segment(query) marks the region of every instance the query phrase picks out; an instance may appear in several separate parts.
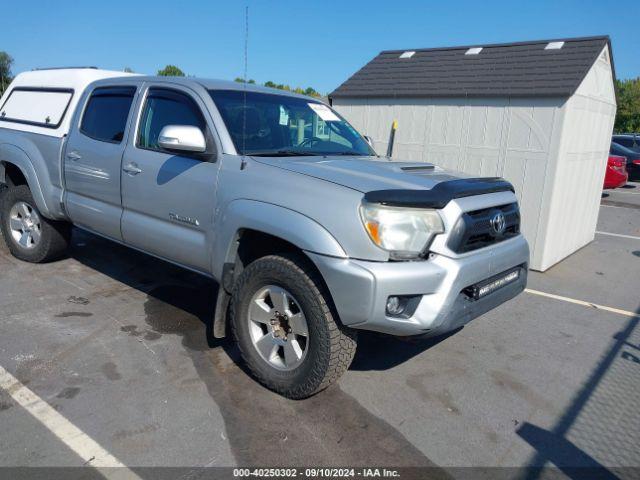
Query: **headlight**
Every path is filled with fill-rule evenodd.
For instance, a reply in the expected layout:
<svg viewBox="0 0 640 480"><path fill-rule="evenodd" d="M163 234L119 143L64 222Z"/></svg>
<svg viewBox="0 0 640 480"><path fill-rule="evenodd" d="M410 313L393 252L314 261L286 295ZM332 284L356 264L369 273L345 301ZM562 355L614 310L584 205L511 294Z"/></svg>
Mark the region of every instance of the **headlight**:
<svg viewBox="0 0 640 480"><path fill-rule="evenodd" d="M444 232L441 218L436 210L411 208L391 207L377 204L363 203L360 208L361 219L367 232L374 243L381 248L390 252L392 258L401 259L415 258L421 254L429 245L434 235Z"/></svg>

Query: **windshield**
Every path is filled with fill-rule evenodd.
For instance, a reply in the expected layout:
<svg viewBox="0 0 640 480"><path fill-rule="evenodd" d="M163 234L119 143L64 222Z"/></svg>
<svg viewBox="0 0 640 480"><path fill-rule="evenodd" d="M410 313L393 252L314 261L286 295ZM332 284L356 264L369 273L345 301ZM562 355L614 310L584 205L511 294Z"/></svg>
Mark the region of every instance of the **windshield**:
<svg viewBox="0 0 640 480"><path fill-rule="evenodd" d="M363 137L350 125L325 104L308 99L280 95L237 90L211 90L210 93L229 131L237 151L241 154L267 156L312 155L346 155L369 156L375 154Z"/></svg>

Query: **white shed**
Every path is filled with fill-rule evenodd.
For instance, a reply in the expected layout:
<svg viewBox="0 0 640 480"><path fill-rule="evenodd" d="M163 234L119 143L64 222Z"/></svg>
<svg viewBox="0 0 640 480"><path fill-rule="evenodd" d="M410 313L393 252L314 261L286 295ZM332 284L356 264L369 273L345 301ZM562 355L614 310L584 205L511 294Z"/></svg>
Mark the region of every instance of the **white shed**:
<svg viewBox="0 0 640 480"><path fill-rule="evenodd" d="M392 121L398 121L393 153L393 159L428 162L474 175L503 177L513 183L520 202L523 232L531 247L531 268L544 271L594 239L600 199L616 109L613 60L608 36L479 46L388 51L382 52L329 95L332 105L362 133L371 137L378 152L386 152Z"/></svg>

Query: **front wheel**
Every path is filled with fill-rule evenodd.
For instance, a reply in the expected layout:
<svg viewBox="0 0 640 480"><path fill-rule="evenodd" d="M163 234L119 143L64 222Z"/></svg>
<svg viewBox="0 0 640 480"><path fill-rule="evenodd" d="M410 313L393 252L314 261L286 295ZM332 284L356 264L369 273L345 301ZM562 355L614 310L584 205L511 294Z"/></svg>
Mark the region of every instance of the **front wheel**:
<svg viewBox="0 0 640 480"><path fill-rule="evenodd" d="M68 245L70 234L70 228L68 224L50 220L41 215L36 206L32 195L27 185L19 185L5 190L0 197L1 227L5 241L10 251L16 258L33 263L40 263L53 260L63 255Z"/></svg>
<svg viewBox="0 0 640 480"><path fill-rule="evenodd" d="M306 398L324 389L341 376L351 364L356 348L356 333L338 323L330 309L330 299L322 282L315 271L301 255L273 255L258 259L249 265L240 276L235 287L231 305L231 325L233 333L245 362L257 380L268 388L292 399Z"/></svg>

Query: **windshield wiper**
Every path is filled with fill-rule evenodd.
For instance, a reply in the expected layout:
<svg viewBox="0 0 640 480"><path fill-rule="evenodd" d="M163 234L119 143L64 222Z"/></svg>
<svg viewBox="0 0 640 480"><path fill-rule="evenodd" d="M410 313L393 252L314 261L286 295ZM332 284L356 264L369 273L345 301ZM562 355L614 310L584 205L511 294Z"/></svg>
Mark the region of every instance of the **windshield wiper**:
<svg viewBox="0 0 640 480"><path fill-rule="evenodd" d="M247 151L246 155L253 156L276 157L293 156L319 156L320 154L315 153L307 151L296 150L292 149L281 149L277 150L254 151L248 152Z"/></svg>

